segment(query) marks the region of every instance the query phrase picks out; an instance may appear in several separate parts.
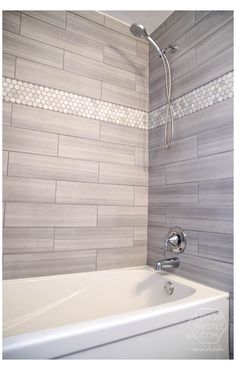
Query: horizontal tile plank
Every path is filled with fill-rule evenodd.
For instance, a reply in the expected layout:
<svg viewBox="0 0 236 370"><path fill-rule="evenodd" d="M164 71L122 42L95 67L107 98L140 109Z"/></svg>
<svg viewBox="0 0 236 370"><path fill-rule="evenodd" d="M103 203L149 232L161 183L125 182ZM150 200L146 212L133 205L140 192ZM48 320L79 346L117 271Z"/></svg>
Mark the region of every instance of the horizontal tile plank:
<svg viewBox="0 0 236 370"><path fill-rule="evenodd" d="M5 201L18 202L40 202L51 203L55 202L55 191L56 185L55 181L36 179L22 178L6 176L3 179L3 198Z"/></svg>
<svg viewBox="0 0 236 370"><path fill-rule="evenodd" d="M64 58L64 69L70 72L76 73L91 78L105 82L132 90L135 90L135 74L110 65L105 64L102 62L90 59L80 55L72 53L66 51Z"/></svg>
<svg viewBox="0 0 236 370"><path fill-rule="evenodd" d="M150 167L154 166L161 165L173 162L182 161L188 159L196 158L197 156L197 138L198 137L195 136L181 140L173 142L170 149L167 150L162 147L159 147L150 149L149 165Z"/></svg>
<svg viewBox="0 0 236 370"><path fill-rule="evenodd" d="M21 16L20 12L14 11L3 11L2 15L3 25L3 30L5 30L16 33L19 33L20 29Z"/></svg>
<svg viewBox="0 0 236 370"><path fill-rule="evenodd" d="M30 16L38 19L58 27L65 28L66 20L66 12L64 11L54 11L56 10L50 11L42 11L36 10L38 11L24 11L23 13Z"/></svg>
<svg viewBox="0 0 236 370"><path fill-rule="evenodd" d="M112 228L59 228L55 229L55 251L81 250L115 248L128 248L133 247L133 227L116 227Z"/></svg>
<svg viewBox="0 0 236 370"><path fill-rule="evenodd" d="M135 148L135 165L147 168L148 167L149 159L149 153L148 149L140 148Z"/></svg>
<svg viewBox="0 0 236 370"><path fill-rule="evenodd" d="M36 203L7 203L6 206L5 221L5 225L9 227L79 227L96 226L97 220L97 207L90 205L64 205L60 204Z"/></svg>
<svg viewBox="0 0 236 370"><path fill-rule="evenodd" d="M48 65L53 67L62 68L63 66L63 50L52 46L46 45L42 43L20 35L15 34L10 32L4 31L3 36L3 51L8 54L37 62Z"/></svg>
<svg viewBox="0 0 236 370"><path fill-rule="evenodd" d="M213 205L222 206L232 206L233 202L234 184L234 183L233 179L223 179L221 180L213 180L209 181L199 182L199 203L202 205L206 205L215 206Z"/></svg>
<svg viewBox="0 0 236 370"><path fill-rule="evenodd" d="M2 105L2 114L3 114L2 118L3 122L2 120L3 125L10 126L11 124L11 117L12 109L12 105L11 103L3 102Z"/></svg>
<svg viewBox="0 0 236 370"><path fill-rule="evenodd" d="M36 155L32 155L20 153L10 153L9 166L9 176L29 177L36 178L48 179L57 180L80 181L91 182L97 182L98 178L98 164L94 162L82 161L70 159L61 158L57 157L51 157Z"/></svg>
<svg viewBox="0 0 236 370"><path fill-rule="evenodd" d="M54 233L52 228L3 228L3 250L4 254L19 253L29 253L48 252L53 251L53 237Z"/></svg>
<svg viewBox="0 0 236 370"><path fill-rule="evenodd" d="M25 152L30 153L50 155L57 155L58 145L58 136L54 134L45 133L41 132L36 135L33 130L27 130L19 128L5 126L3 132L3 147L5 150Z"/></svg>
<svg viewBox="0 0 236 370"><path fill-rule="evenodd" d="M199 232L199 256L213 260L223 261L226 262L233 263L233 235L214 233L205 233L201 232L200 234Z"/></svg>
<svg viewBox="0 0 236 370"><path fill-rule="evenodd" d="M54 26L23 15L22 16L21 34L30 37L34 39L56 47L86 56L93 59L99 60L103 61L103 45L83 37L80 35Z"/></svg>
<svg viewBox="0 0 236 370"><path fill-rule="evenodd" d="M148 111L148 95L135 91L115 86L107 83L103 83L102 86L102 99L113 103L123 105L137 109L145 111Z"/></svg>
<svg viewBox="0 0 236 370"><path fill-rule="evenodd" d="M84 11L72 11L72 13L77 14L79 16L92 21L99 24L104 25L105 23L105 15L97 11L90 11L92 10L87 11L83 10Z"/></svg>
<svg viewBox="0 0 236 370"><path fill-rule="evenodd" d="M211 35L206 39L204 39L201 43L196 46L196 60L197 64L202 64L205 60L210 59L210 58L224 50L233 45L233 21L231 21L221 28L216 32Z"/></svg>
<svg viewBox="0 0 236 370"><path fill-rule="evenodd" d="M126 248L124 253L124 248L97 250L97 270L115 269L133 266L141 266L146 264L147 252L146 248L139 247L141 248Z"/></svg>
<svg viewBox="0 0 236 370"><path fill-rule="evenodd" d="M149 186L154 186L161 185L165 184L166 168L166 166L162 165L164 166L154 166L149 168Z"/></svg>
<svg viewBox="0 0 236 370"><path fill-rule="evenodd" d="M149 42L146 40L137 40L137 37L136 40L137 45L136 50L136 54L139 58L140 57L149 64Z"/></svg>
<svg viewBox="0 0 236 370"><path fill-rule="evenodd" d="M134 229L134 247L146 247L147 249L147 226L135 226Z"/></svg>
<svg viewBox="0 0 236 370"><path fill-rule="evenodd" d="M135 128L132 128L120 125L107 123L101 123L100 134L100 139L101 141L105 141L135 146L148 148L148 131Z"/></svg>
<svg viewBox="0 0 236 370"><path fill-rule="evenodd" d="M101 82L97 80L78 75L73 73L51 67L37 63L21 59L17 59L16 68L16 78L41 85L50 87L83 95L96 98L101 98Z"/></svg>
<svg viewBox="0 0 236 370"><path fill-rule="evenodd" d="M225 152L227 153L218 154L207 157L200 158L167 165L166 180L167 184L175 183L179 183L199 181L208 180L228 178L232 177L233 173L233 157L232 152Z"/></svg>
<svg viewBox="0 0 236 370"><path fill-rule="evenodd" d="M137 206L148 206L148 187L141 187L135 186L134 191L135 189L135 200L134 204Z"/></svg>
<svg viewBox="0 0 236 370"><path fill-rule="evenodd" d="M195 11L195 18L197 24L201 19L202 19L209 14L209 11Z"/></svg>
<svg viewBox="0 0 236 370"><path fill-rule="evenodd" d="M7 279L23 278L28 277L74 273L92 271L96 270L96 251L73 251L45 253L34 253L5 255L3 259L4 269L4 278Z"/></svg>
<svg viewBox="0 0 236 370"><path fill-rule="evenodd" d="M181 22L181 17L185 15L186 11L174 11L165 21L165 23L166 29L171 26L178 21Z"/></svg>
<svg viewBox="0 0 236 370"><path fill-rule="evenodd" d="M229 126L224 126L216 129L208 130L198 135L198 156L200 157L209 155L228 151L233 150L233 125L227 125Z"/></svg>
<svg viewBox="0 0 236 370"><path fill-rule="evenodd" d="M119 49L109 47L105 47L104 50L104 61L105 65L108 65L115 66L123 70L132 72L133 73L138 75L145 76L148 81L148 64L146 60L145 59L138 56L137 55L134 59L134 56L128 53L121 53Z"/></svg>
<svg viewBox="0 0 236 370"><path fill-rule="evenodd" d="M101 25L95 23L83 18L70 13L67 13L67 30L80 35L81 36L103 44L107 46L115 47L119 49L134 55L136 55L136 41L129 37L127 37L116 32Z"/></svg>
<svg viewBox="0 0 236 370"><path fill-rule="evenodd" d="M180 261L180 265L178 269L176 269L175 273L182 276L195 281L212 287L218 289L229 292L229 291L233 291L233 265L224 262L211 260L209 263L209 259L198 256L194 256L183 253L184 254L179 255Z"/></svg>
<svg viewBox="0 0 236 370"><path fill-rule="evenodd" d="M10 55L6 54L3 53L2 66L3 70L2 72L4 77L8 77L13 78L15 77L15 72L16 60L15 56Z"/></svg>
<svg viewBox="0 0 236 370"><path fill-rule="evenodd" d="M101 183L131 185L147 186L148 180L148 170L142 167L122 165L103 163L100 164L99 181Z"/></svg>
<svg viewBox="0 0 236 370"><path fill-rule="evenodd" d="M63 182L59 181L57 184L57 195L56 199L57 203L85 204L97 204L104 205L108 204L113 205L133 205L134 193L133 187L127 186L114 185L98 184L87 183L69 182Z"/></svg>
<svg viewBox="0 0 236 370"><path fill-rule="evenodd" d="M171 204L169 205L176 204L194 204L198 203L198 183L188 183L186 184L167 185L157 186L151 186L149 189L149 202L152 204L166 205Z"/></svg>
<svg viewBox="0 0 236 370"><path fill-rule="evenodd" d="M143 226L147 224L147 207L136 207L114 206L98 206L98 225L101 226Z"/></svg>
<svg viewBox="0 0 236 370"><path fill-rule="evenodd" d="M6 175L8 171L8 158L9 156L8 151L3 151L2 154L2 169L3 175Z"/></svg>
<svg viewBox="0 0 236 370"><path fill-rule="evenodd" d="M64 157L81 159L85 160L100 161L118 163L130 164L134 164L134 148L127 146L105 142L75 138L66 136L60 136L59 141L59 156Z"/></svg>
<svg viewBox="0 0 236 370"><path fill-rule="evenodd" d="M12 119L12 126L19 127L28 129L67 135L92 139L99 139L99 121L83 117L79 117L68 114L59 113L41 109L20 105L15 104L13 108Z"/></svg>
<svg viewBox="0 0 236 370"><path fill-rule="evenodd" d="M148 225L153 226L165 226L166 216L166 208L163 206L162 208L161 206L152 204L149 201L148 212Z"/></svg>
<svg viewBox="0 0 236 370"><path fill-rule="evenodd" d="M146 94L149 94L149 80L147 78L136 74L136 91L139 92Z"/></svg>
<svg viewBox="0 0 236 370"><path fill-rule="evenodd" d="M167 238L169 230L167 227L163 226L164 227L154 226L149 226L148 229L148 238L149 246L155 248L165 249L165 242Z"/></svg>
<svg viewBox="0 0 236 370"><path fill-rule="evenodd" d="M232 234L233 230L233 212L231 207L218 207L217 205L214 207L195 206L170 206L166 208L166 224L170 227L173 225L180 225L186 229L190 229L196 231L202 231L223 233L228 234Z"/></svg>

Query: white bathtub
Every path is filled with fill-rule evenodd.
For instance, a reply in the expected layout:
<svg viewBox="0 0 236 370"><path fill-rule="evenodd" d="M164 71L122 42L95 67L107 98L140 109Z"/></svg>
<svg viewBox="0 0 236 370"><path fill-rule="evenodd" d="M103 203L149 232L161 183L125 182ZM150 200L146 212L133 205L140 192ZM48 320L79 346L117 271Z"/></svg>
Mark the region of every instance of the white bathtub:
<svg viewBox="0 0 236 370"><path fill-rule="evenodd" d="M151 359L228 358L228 294L167 273L159 273L148 267L144 267L33 278L3 281L3 329L4 333L3 348L3 357L7 359L50 359L57 358L70 359ZM164 288L165 281L170 281L174 287L173 295L168 295Z"/></svg>

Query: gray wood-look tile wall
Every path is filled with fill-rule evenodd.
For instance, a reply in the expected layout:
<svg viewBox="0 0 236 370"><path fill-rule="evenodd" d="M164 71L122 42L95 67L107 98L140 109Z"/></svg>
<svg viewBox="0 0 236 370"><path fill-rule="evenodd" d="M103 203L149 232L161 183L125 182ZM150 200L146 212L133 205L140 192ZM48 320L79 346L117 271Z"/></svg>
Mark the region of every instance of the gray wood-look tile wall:
<svg viewBox="0 0 236 370"><path fill-rule="evenodd" d="M171 148L167 152L163 147L163 126L149 131L149 209L148 264L153 265L155 260L164 256L164 242L169 228L178 225L184 228L188 238L188 242L185 252L179 256L181 263L176 273L213 287L225 290L230 292L230 304L233 305L233 163L233 102L231 98L223 102L179 119L175 120L174 142ZM233 13L229 11L191 12L176 12L161 26L152 34L156 42L162 47L172 42L178 43L179 47L177 54L167 54L171 64L173 79L173 98L179 97L188 92L233 69L233 55L232 51L233 39ZM150 111L162 105L165 97L163 91L164 77L161 64L154 50L150 47ZM230 312L230 324L232 327L233 319Z"/></svg>
<svg viewBox="0 0 236 370"><path fill-rule="evenodd" d="M3 103L3 185L4 215L3 245L4 279L107 269L146 264L147 254L148 156L148 131L102 122L96 120L10 103ZM124 24L112 20L96 12L29 11L25 12L3 12L3 76L21 79L26 81L120 104L133 108L148 110L148 100L149 50L148 43L135 39Z"/></svg>
<svg viewBox="0 0 236 370"><path fill-rule="evenodd" d="M233 160L232 149L233 112L232 98L175 121L175 138L172 148L166 153L163 148L163 126L147 132L142 130L10 103L3 103L4 144L3 159L4 188L3 195L4 279L106 269L148 264L163 256L164 240L169 227L177 224L187 230L188 242L186 252L180 256L181 266L176 272L192 279L230 292L230 325L232 334L233 280L233 212ZM165 101L163 72L160 59L147 43L132 36L126 26L97 12L89 11L35 11L7 12L3 12L3 75L147 111L160 107ZM174 13L151 35L161 47L176 41L179 46L178 53L168 54L173 76L173 98L177 98L233 69L233 13L229 11L179 11Z"/></svg>

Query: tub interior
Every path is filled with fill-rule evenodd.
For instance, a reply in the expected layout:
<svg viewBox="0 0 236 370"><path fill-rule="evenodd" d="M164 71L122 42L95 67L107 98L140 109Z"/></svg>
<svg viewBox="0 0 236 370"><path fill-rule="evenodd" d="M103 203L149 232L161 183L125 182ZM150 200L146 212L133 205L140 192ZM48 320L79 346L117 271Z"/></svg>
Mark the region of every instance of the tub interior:
<svg viewBox="0 0 236 370"><path fill-rule="evenodd" d="M195 290L191 287L174 281L174 291L172 295L168 295L164 288L164 284L168 279L154 271L129 270L119 271L121 270L92 273L86 273L38 278L10 280L3 283L3 328L4 336L10 336L51 328L62 326L103 317L120 314L153 306L157 306L185 298L193 294Z"/></svg>

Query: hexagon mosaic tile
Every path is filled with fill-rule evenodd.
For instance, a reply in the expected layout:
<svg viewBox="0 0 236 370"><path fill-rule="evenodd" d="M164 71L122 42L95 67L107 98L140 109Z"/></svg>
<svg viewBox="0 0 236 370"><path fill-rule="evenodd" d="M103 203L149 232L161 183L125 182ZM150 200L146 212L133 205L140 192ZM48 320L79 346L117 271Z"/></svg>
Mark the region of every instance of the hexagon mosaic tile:
<svg viewBox="0 0 236 370"><path fill-rule="evenodd" d="M3 101L32 106L43 109L95 119L108 122L115 124L128 126L146 130L155 128L165 124L166 109L165 105L149 113L124 106L67 92L14 79L3 77ZM233 71L222 76L172 101L173 117L177 119L221 102L233 96Z"/></svg>
<svg viewBox="0 0 236 370"><path fill-rule="evenodd" d="M108 122L148 130L148 113L143 111L134 109L124 106L91 98L68 92L13 79L3 77L3 101L32 106L43 109L90 118Z"/></svg>
<svg viewBox="0 0 236 370"><path fill-rule="evenodd" d="M221 102L233 96L233 71L226 74L180 97L172 101L172 110L174 119L178 119L185 116L200 110L207 108L207 107ZM150 112L149 115L149 130L165 124L166 114L166 105Z"/></svg>

